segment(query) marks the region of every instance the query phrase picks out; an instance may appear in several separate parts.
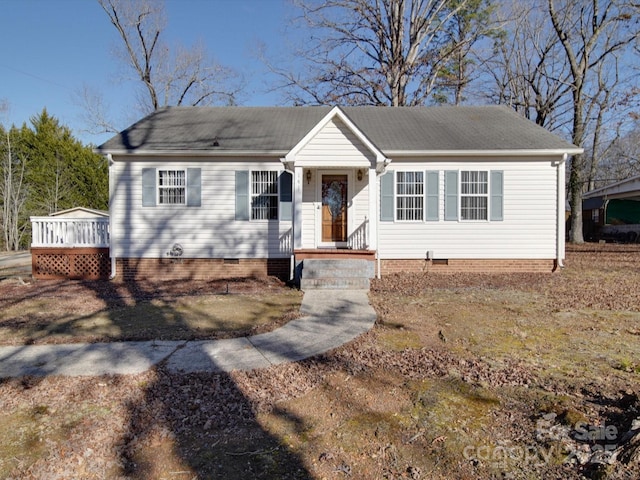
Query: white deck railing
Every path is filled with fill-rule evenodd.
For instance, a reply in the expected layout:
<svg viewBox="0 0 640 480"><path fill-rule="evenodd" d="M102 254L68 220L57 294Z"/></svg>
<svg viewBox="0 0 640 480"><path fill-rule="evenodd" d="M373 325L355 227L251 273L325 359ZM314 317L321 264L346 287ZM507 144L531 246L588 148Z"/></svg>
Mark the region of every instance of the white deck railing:
<svg viewBox="0 0 640 480"><path fill-rule="evenodd" d="M87 218L79 218L31 217L32 231L32 247L98 247L102 248L109 247L109 219L105 217Z"/></svg>

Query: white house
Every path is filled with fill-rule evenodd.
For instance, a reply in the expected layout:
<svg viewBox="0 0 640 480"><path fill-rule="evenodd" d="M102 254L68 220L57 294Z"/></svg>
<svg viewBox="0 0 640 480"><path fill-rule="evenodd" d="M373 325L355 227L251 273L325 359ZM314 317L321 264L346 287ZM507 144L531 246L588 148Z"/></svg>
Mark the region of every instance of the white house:
<svg viewBox="0 0 640 480"><path fill-rule="evenodd" d="M111 255L115 274L123 277L206 278L266 274L307 279L307 287L318 274L310 268L314 259L365 261L367 276L406 271L552 271L564 259L565 163L568 156L583 151L505 107L478 107L169 107L152 113L97 148L110 159L110 215ZM353 262L333 270L332 275L348 279Z"/></svg>

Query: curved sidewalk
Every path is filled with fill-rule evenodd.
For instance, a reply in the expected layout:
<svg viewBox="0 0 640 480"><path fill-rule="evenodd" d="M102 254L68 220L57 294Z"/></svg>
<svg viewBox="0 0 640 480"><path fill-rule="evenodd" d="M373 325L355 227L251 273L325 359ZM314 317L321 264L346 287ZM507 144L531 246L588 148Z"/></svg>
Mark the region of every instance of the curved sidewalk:
<svg viewBox="0 0 640 480"><path fill-rule="evenodd" d="M243 338L203 341L157 341L0 347L0 378L17 377L26 375L43 376L55 375L72 376L93 376L107 374L134 374L143 372L165 360L167 367L171 372L227 372L233 370L250 370L304 359L338 347L371 329L377 317L368 300L367 291L341 290L313 290L305 292L300 310L304 316L268 333Z"/></svg>

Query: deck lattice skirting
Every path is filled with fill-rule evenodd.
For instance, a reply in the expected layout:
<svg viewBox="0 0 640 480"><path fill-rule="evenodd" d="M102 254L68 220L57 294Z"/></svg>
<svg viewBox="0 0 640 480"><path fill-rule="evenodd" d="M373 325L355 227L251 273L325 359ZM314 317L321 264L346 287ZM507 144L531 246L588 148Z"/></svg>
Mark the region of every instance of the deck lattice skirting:
<svg viewBox="0 0 640 480"><path fill-rule="evenodd" d="M32 274L34 278L45 279L60 279L64 278L93 280L108 279L110 274L110 267L109 248L84 247L72 248L56 247L52 248L42 247L32 247Z"/></svg>
<svg viewBox="0 0 640 480"><path fill-rule="evenodd" d="M111 269L109 250L109 219L104 217L86 218L54 217L31 217L32 231L31 251L32 255L32 274L34 278L45 279L58 279L62 278L96 280L109 278Z"/></svg>

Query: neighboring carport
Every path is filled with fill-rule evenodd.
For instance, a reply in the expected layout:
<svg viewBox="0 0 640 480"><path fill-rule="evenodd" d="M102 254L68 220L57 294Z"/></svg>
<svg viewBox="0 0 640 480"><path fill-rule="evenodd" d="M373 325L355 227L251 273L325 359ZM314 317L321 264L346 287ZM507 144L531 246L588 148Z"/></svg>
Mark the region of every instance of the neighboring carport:
<svg viewBox="0 0 640 480"><path fill-rule="evenodd" d="M584 235L586 239L612 241L624 243L631 243L640 241L640 175L587 192L583 197L583 215Z"/></svg>

